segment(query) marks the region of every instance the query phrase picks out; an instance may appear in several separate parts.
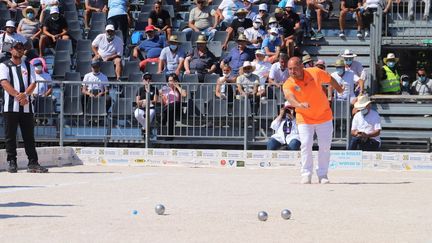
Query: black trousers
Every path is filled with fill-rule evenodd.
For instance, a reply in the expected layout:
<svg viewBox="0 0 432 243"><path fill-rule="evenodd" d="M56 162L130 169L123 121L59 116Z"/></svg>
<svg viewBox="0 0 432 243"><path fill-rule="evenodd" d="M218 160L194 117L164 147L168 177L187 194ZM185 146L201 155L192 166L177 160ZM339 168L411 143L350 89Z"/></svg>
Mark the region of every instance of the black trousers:
<svg viewBox="0 0 432 243"><path fill-rule="evenodd" d="M29 161L29 165L38 164L38 156L35 148L34 129L34 118L32 113L7 112L3 113L5 121L5 140L7 156L7 161L15 160L15 162L17 158L16 143L16 136L18 124L20 126L22 137L24 141L25 152L26 152Z"/></svg>
<svg viewBox="0 0 432 243"><path fill-rule="evenodd" d="M174 102L176 103L171 103L166 106L163 108L162 119L162 124L166 124L168 128L168 129L167 133L161 133L164 135L174 135L174 129L175 123L180 117L181 110L182 104L179 102Z"/></svg>
<svg viewBox="0 0 432 243"><path fill-rule="evenodd" d="M129 26L128 21L128 17L125 13L124 15L118 15L111 17L107 20L107 23L110 24L114 25L114 28L117 29L121 30L123 37L123 44L125 45L129 44L127 42Z"/></svg>

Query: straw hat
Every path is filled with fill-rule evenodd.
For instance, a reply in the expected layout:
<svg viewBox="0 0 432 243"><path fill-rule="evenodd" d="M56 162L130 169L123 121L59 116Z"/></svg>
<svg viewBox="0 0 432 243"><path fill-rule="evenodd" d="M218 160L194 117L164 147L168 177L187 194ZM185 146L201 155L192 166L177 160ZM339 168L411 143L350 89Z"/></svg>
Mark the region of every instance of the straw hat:
<svg viewBox="0 0 432 243"><path fill-rule="evenodd" d="M357 101L354 105L354 109L355 108L359 110L362 110L373 101L370 101L370 99L368 95L360 95L357 97Z"/></svg>
<svg viewBox="0 0 432 243"><path fill-rule="evenodd" d="M352 52L351 50L347 49L346 49L340 56L344 58L353 58L357 56L357 55Z"/></svg>
<svg viewBox="0 0 432 243"><path fill-rule="evenodd" d="M240 14L244 14L244 15L248 14L248 11L246 9L242 8L241 8L237 10L235 14L235 16L238 16Z"/></svg>
<svg viewBox="0 0 432 243"><path fill-rule="evenodd" d="M249 44L251 43L249 41L244 34L240 34L237 39L237 42L243 41L248 43Z"/></svg>
<svg viewBox="0 0 432 243"><path fill-rule="evenodd" d="M273 23L277 23L278 22L276 18L274 17L270 17L268 22L269 24Z"/></svg>
<svg viewBox="0 0 432 243"><path fill-rule="evenodd" d="M250 61L244 61L242 67L241 68L243 69L247 67L251 67L252 71L255 71L255 65L254 67Z"/></svg>
<svg viewBox="0 0 432 243"><path fill-rule="evenodd" d="M313 60L309 54L305 54L307 55L303 56L302 61L303 64L313 61Z"/></svg>
<svg viewBox="0 0 432 243"><path fill-rule="evenodd" d="M278 7L276 8L275 9L275 14L284 13L283 9Z"/></svg>
<svg viewBox="0 0 432 243"><path fill-rule="evenodd" d="M335 66L336 67L345 67L345 61L342 59L338 59L337 61L336 59Z"/></svg>
<svg viewBox="0 0 432 243"><path fill-rule="evenodd" d="M37 16L38 12L39 11L31 6L28 6L22 10L22 14L25 18L26 17L28 12L31 11L33 11L35 17Z"/></svg>
<svg viewBox="0 0 432 243"><path fill-rule="evenodd" d="M395 60L395 62L398 62L399 60L399 58L396 58L394 53L388 53L386 58L383 59L383 60L386 65L387 61L391 60Z"/></svg>
<svg viewBox="0 0 432 243"><path fill-rule="evenodd" d="M177 35L171 35L168 42L170 43L179 44L180 42L179 43Z"/></svg>
<svg viewBox="0 0 432 243"><path fill-rule="evenodd" d="M198 44L207 44L206 36L204 35L199 35L196 42Z"/></svg>
<svg viewBox="0 0 432 243"><path fill-rule="evenodd" d="M204 2L203 6L207 6L208 4L208 0L196 0L194 1L196 5L197 3L198 5L198 1L203 1Z"/></svg>

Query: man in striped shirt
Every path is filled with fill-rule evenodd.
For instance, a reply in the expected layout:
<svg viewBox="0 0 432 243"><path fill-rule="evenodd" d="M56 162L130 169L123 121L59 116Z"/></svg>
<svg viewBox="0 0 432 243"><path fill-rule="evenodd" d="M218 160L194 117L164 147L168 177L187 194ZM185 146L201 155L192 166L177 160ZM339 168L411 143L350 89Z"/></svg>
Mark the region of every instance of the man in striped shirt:
<svg viewBox="0 0 432 243"><path fill-rule="evenodd" d="M0 64L0 81L4 91L4 110L3 114L5 121L5 139L8 167L8 172L13 173L17 173L16 131L19 124L24 142L25 149L29 162L27 171L33 173L45 173L49 170L39 165L38 160L38 156L35 147L33 109L30 98L36 86L35 79L35 73L32 66L27 62L22 62L21 58L24 54L24 44L21 42L13 42L11 50L11 59Z"/></svg>

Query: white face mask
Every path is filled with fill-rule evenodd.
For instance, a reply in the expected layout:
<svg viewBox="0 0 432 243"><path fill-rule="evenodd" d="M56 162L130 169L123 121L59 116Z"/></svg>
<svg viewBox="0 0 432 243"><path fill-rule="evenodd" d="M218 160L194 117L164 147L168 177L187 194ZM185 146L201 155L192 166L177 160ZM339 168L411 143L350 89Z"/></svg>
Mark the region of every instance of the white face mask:
<svg viewBox="0 0 432 243"><path fill-rule="evenodd" d="M259 29L261 26L261 24L259 23L253 23L254 30L255 29Z"/></svg>
<svg viewBox="0 0 432 243"><path fill-rule="evenodd" d="M247 77L251 76L252 72L244 72L244 75Z"/></svg>
<svg viewBox="0 0 432 243"><path fill-rule="evenodd" d="M230 73L224 73L223 75L224 77L228 77L232 74Z"/></svg>

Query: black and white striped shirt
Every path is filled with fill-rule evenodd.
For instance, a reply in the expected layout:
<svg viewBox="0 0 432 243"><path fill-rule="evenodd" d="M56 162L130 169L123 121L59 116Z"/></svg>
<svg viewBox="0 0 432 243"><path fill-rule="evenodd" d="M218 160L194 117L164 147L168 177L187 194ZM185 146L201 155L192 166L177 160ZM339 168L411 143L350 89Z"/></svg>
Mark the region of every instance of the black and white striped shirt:
<svg viewBox="0 0 432 243"><path fill-rule="evenodd" d="M7 80L14 89L19 92L23 94L30 84L35 82L35 74L33 66L31 64L23 62L18 65L16 65L10 60L0 64L0 82ZM17 99L9 94L8 92L4 91L4 107L3 112L14 112L29 113L33 113L33 107L29 99L29 104L21 107Z"/></svg>

